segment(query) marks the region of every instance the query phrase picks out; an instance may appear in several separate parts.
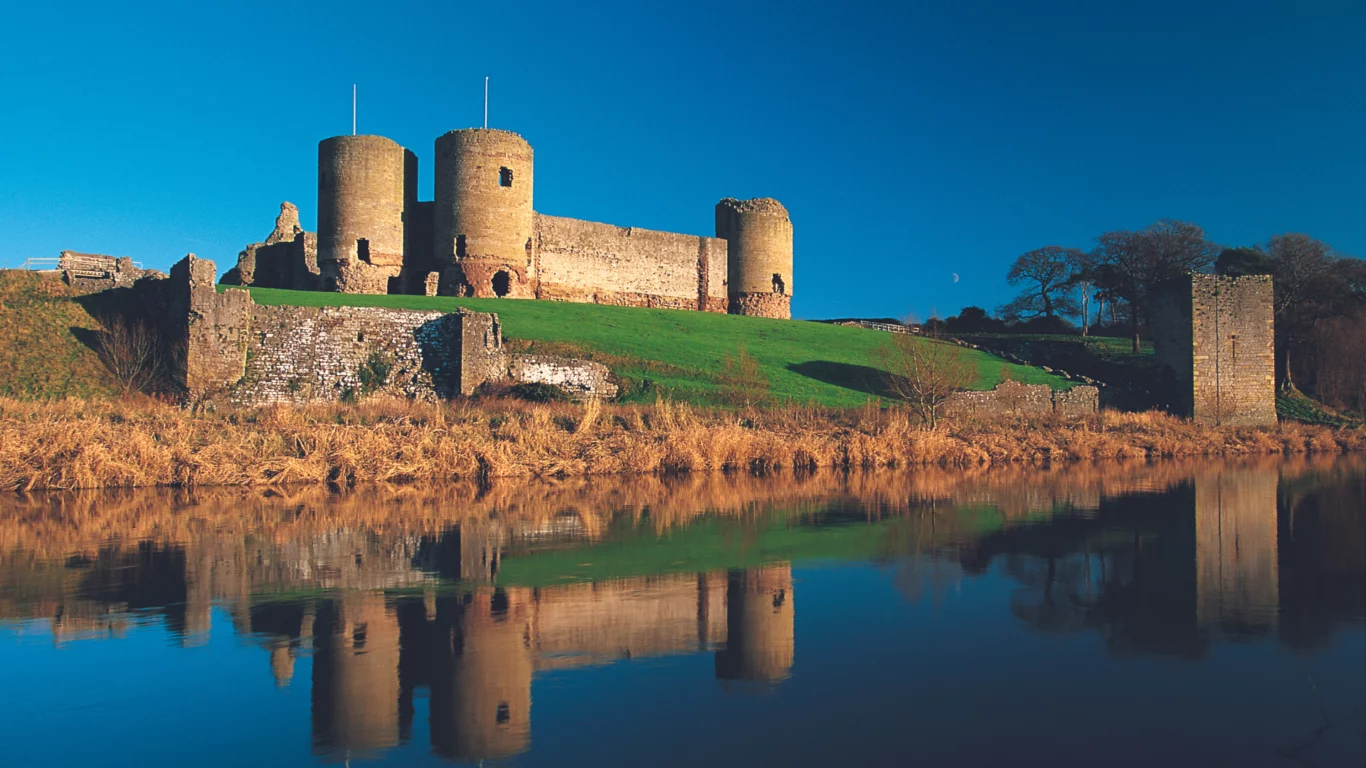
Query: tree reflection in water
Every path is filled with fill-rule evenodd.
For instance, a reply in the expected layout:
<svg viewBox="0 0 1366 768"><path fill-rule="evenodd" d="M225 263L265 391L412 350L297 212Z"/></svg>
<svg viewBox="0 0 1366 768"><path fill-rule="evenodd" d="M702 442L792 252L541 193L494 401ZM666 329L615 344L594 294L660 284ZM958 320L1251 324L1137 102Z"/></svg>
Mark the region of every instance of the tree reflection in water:
<svg viewBox="0 0 1366 768"><path fill-rule="evenodd" d="M798 669L794 562L836 559L887 562L897 588L911 602L940 601L979 574L997 570L1014 583L1007 609L1022 624L1047 634L1097 633L1111 654L1203 658L1215 643L1270 637L1299 652L1324 647L1339 626L1366 616L1366 493L1361 459L1168 465L1126 464L999 470L753 478L718 475L529 483L511 487L372 488L348 493L236 489L15 497L0 505L0 619L20 627L43 621L57 642L122 635L135 626L159 620L185 646L206 641L214 607L231 617L235 631L259 645L278 686L290 686L298 657L311 655L312 732L318 754L343 758L374 756L411 739L418 698L425 697L431 750L452 761L511 757L530 746L533 680L544 672L650 657L712 653L714 676L728 686L779 686Z"/></svg>

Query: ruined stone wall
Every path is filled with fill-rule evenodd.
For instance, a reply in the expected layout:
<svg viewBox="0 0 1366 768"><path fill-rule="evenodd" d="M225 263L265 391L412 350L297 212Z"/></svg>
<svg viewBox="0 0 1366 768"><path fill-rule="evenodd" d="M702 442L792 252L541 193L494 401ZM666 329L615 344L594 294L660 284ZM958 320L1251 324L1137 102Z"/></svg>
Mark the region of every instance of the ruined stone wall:
<svg viewBox="0 0 1366 768"><path fill-rule="evenodd" d="M716 236L728 242L729 263L728 288L730 313L790 319L790 300L793 290L793 227L787 211L778 201L768 198L759 198L743 201L727 197L716 205Z"/></svg>
<svg viewBox="0 0 1366 768"><path fill-rule="evenodd" d="M398 277L404 258L404 210L411 194L415 201L416 185L405 182L405 172L410 165L415 169L415 157L390 139L378 136L338 136L319 142L318 221L318 261L325 289L349 293L388 293L390 280Z"/></svg>
<svg viewBox="0 0 1366 768"><path fill-rule="evenodd" d="M95 293L113 288L129 286L144 276L164 277L163 273L152 270L146 270L136 267L131 258L67 251L59 252L58 269L64 282L80 293Z"/></svg>
<svg viewBox="0 0 1366 768"><path fill-rule="evenodd" d="M655 231L537 214L536 226L539 284L536 298L615 305L715 311L726 311L726 242L718 239Z"/></svg>
<svg viewBox="0 0 1366 768"><path fill-rule="evenodd" d="M1157 361L1169 369L1173 388L1173 410L1202 423L1236 426L1268 426L1277 423L1275 408L1273 283L1269 275L1231 278L1212 275L1194 274L1165 286L1155 295L1151 325Z"/></svg>
<svg viewBox="0 0 1366 768"><path fill-rule="evenodd" d="M244 374L231 391L230 399L240 404L335 401L384 392L417 400L459 395L460 315L353 307L282 307L255 305L251 307L251 329Z"/></svg>
<svg viewBox="0 0 1366 768"><path fill-rule="evenodd" d="M173 266L167 283L170 336L174 345L183 345L183 359L177 358L173 369L176 382L192 400L219 392L242 377L245 369L252 302L248 292L234 288L218 294L215 286L217 273L215 263L190 254Z"/></svg>
<svg viewBox="0 0 1366 768"><path fill-rule="evenodd" d="M1099 389L1091 386L1079 386L1066 391L1055 391L1045 384L1031 385L1013 381L1003 381L993 390L954 393L943 405L944 414L958 417L992 419L1008 417L1057 415L1069 418L1080 418L1095 415L1099 410Z"/></svg>
<svg viewBox="0 0 1366 768"><path fill-rule="evenodd" d="M522 383L540 383L557 387L576 399L614 398L619 390L608 368L598 363L578 359L540 355L515 355L508 358L507 375L511 381Z"/></svg>
<svg viewBox="0 0 1366 768"><path fill-rule="evenodd" d="M533 298L535 294L533 183L533 150L521 136L508 131L481 129L449 131L435 141L434 255L443 270L441 293L459 296Z"/></svg>

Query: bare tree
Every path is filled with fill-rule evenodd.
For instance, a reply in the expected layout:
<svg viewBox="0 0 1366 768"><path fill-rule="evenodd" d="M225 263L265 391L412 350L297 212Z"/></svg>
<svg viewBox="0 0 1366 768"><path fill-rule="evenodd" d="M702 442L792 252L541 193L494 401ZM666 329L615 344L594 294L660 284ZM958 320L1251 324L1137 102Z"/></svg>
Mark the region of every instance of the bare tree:
<svg viewBox="0 0 1366 768"><path fill-rule="evenodd" d="M1129 305L1134 353L1140 352L1139 325L1147 311L1150 292L1160 282L1189 273L1207 271L1214 263L1220 249L1205 237L1203 230L1195 224L1168 220L1161 220L1139 231L1113 231L1099 236L1097 246L1089 256L1090 268L1088 276L1101 289Z"/></svg>
<svg viewBox="0 0 1366 768"><path fill-rule="evenodd" d="M1017 257L1007 275L1007 281L1012 285L1025 285L1025 290L1002 309L1004 315L1011 318L1038 316L1051 318L1057 315L1074 315L1077 311L1076 303L1068 294L1076 276L1080 271L1086 254L1078 249L1051 245L1030 251Z"/></svg>
<svg viewBox="0 0 1366 768"><path fill-rule="evenodd" d="M965 389L971 385L977 374L976 367L967 351L941 339L905 334L888 334L889 340L872 352L872 363L884 372L885 387L891 395L908 403L923 422L933 428L937 425L941 407L954 393Z"/></svg>
<svg viewBox="0 0 1366 768"><path fill-rule="evenodd" d="M145 322L127 319L122 314L112 314L102 319L103 330L98 333L96 349L99 358L124 393L146 391L160 380L164 371L158 335L153 327Z"/></svg>

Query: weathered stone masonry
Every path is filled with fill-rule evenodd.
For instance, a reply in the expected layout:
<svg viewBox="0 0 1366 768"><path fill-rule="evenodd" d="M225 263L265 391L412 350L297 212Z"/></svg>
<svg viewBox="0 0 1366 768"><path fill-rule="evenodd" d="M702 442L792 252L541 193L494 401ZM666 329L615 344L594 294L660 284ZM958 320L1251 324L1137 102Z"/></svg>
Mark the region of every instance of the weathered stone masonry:
<svg viewBox="0 0 1366 768"><path fill-rule="evenodd" d="M768 197L744 201L727 198L716 205L716 237L704 237L654 231L544 215L533 210L534 152L522 136L502 130L472 129L447 132L435 141L434 201L417 201L417 156L384 136L339 136L319 142L318 234L280 230L288 215L297 223L297 211L286 202L272 240L245 248L229 283L353 293L394 293L539 299L695 310L784 318L791 317L793 249L792 223L785 207Z"/></svg>
<svg viewBox="0 0 1366 768"><path fill-rule="evenodd" d="M1044 384L1030 385L1012 381L1003 381L994 390L961 392L953 394L943 405L944 414L990 419L1012 416L1039 416L1056 415L1065 418L1083 418L1096 415L1099 410L1099 389L1093 386L1078 386L1066 391L1056 391Z"/></svg>
<svg viewBox="0 0 1366 768"><path fill-rule="evenodd" d="M1174 411L1202 423L1236 426L1274 426L1277 422L1275 402L1273 282L1269 276L1226 277L1194 273L1167 285L1154 296L1152 330L1157 361L1171 370Z"/></svg>
<svg viewBox="0 0 1366 768"><path fill-rule="evenodd" d="M461 309L454 313L424 312L362 307L281 307L256 305L245 290L214 291L214 263L191 256L174 266L168 285L173 326L184 329L185 351L181 382L192 400L222 400L238 404L337 401L384 393L422 401L471 395L485 382L548 383L580 398L616 396L617 388L607 368L595 363L565 358L506 354L497 315Z"/></svg>

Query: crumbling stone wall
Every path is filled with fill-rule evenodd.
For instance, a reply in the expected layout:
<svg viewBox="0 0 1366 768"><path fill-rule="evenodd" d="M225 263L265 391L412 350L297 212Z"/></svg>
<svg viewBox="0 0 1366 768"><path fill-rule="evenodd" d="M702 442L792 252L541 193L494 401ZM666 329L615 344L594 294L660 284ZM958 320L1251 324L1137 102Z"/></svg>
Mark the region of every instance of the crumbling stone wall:
<svg viewBox="0 0 1366 768"><path fill-rule="evenodd" d="M598 363L578 359L537 355L512 355L509 360L507 376L512 381L523 383L541 383L557 387L576 399L614 398L619 390L608 368Z"/></svg>
<svg viewBox="0 0 1366 768"><path fill-rule="evenodd" d="M1045 384L1030 385L1008 380L1002 382L993 390L955 393L944 403L943 414L962 417L993 419L1007 417L1056 415L1068 418L1081 418L1095 415L1099 410L1099 389L1091 386L1078 386L1066 391L1055 391Z"/></svg>
<svg viewBox="0 0 1366 768"><path fill-rule="evenodd" d="M249 245L239 253L237 266L224 275L222 283L232 285L253 285L262 287L301 290L318 290L320 274L317 259L317 234L302 230L297 207L287 201L281 204L281 209L272 231L263 242Z"/></svg>
<svg viewBox="0 0 1366 768"><path fill-rule="evenodd" d="M726 311L726 242L718 239L655 231L537 214L536 229L539 283L535 298L614 305L716 311Z"/></svg>
<svg viewBox="0 0 1366 768"><path fill-rule="evenodd" d="M80 293L95 293L113 288L130 286L144 276L165 277L164 273L137 268L130 257L120 257L63 250L59 253L58 268L64 282Z"/></svg>
<svg viewBox="0 0 1366 768"><path fill-rule="evenodd" d="M1157 362L1170 371L1173 410L1198 422L1234 426L1271 426L1277 423L1275 400L1273 283L1269 276L1225 277L1214 275L1192 274L1163 286L1154 296L1151 326Z"/></svg>
<svg viewBox="0 0 1366 768"><path fill-rule="evenodd" d="M219 295L215 286L217 273L215 263L190 254L173 266L167 283L169 320L167 324L171 347L167 352L172 356L173 379L192 401L220 392L241 378L245 370L248 335L252 303L248 292L232 288Z"/></svg>
<svg viewBox="0 0 1366 768"><path fill-rule="evenodd" d="M166 285L169 334L185 351L175 357L176 378L192 402L222 400L242 405L349 400L382 393L424 401L472 395L485 382L500 381L552 384L579 398L616 396L617 388L608 369L600 364L564 358L505 354L498 315L461 309L451 313L398 310L370 307L305 307L256 305L244 289L214 290L215 264L190 255L176 265Z"/></svg>
<svg viewBox="0 0 1366 768"><path fill-rule="evenodd" d="M394 311L371 308L333 307L315 308L254 305L251 309L251 329L244 376L231 391L231 400L244 404L349 400L381 392L417 399L432 399L458 392L458 361L452 360L452 345L445 340L455 331L444 313Z"/></svg>

